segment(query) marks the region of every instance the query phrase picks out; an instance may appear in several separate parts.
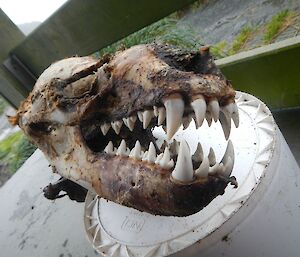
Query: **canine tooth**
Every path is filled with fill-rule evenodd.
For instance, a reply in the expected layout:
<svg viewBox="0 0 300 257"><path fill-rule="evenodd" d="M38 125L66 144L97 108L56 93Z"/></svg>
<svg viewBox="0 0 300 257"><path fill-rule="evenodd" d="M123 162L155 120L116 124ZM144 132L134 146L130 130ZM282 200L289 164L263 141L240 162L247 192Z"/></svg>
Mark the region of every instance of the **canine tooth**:
<svg viewBox="0 0 300 257"><path fill-rule="evenodd" d="M172 164L170 156L170 152L168 147L166 147L163 154L162 158L158 161L156 161L156 164L160 165L161 167L166 169L171 168L172 168L171 165L172 167L171 163ZM174 161L173 164L174 166Z"/></svg>
<svg viewBox="0 0 300 257"><path fill-rule="evenodd" d="M158 115L158 107L157 106L153 106L153 113L156 118Z"/></svg>
<svg viewBox="0 0 300 257"><path fill-rule="evenodd" d="M120 120L118 121L111 122L112 127L116 134L119 134L123 123L124 122Z"/></svg>
<svg viewBox="0 0 300 257"><path fill-rule="evenodd" d="M108 154L114 153L114 149L112 141L109 141L109 142L106 147L105 146L104 152Z"/></svg>
<svg viewBox="0 0 300 257"><path fill-rule="evenodd" d="M122 156L126 156L128 155L127 153L127 149L125 140L123 139L120 144L117 150L116 155Z"/></svg>
<svg viewBox="0 0 300 257"><path fill-rule="evenodd" d="M190 154L190 150L188 145L186 141L182 140L180 144L179 152L177 160L176 165L172 173L172 177L177 180L185 182L192 181L194 176L194 173L192 161Z"/></svg>
<svg viewBox="0 0 300 257"><path fill-rule="evenodd" d="M210 148L208 156L210 166L212 166L216 164L216 159L215 154L212 148Z"/></svg>
<svg viewBox="0 0 300 257"><path fill-rule="evenodd" d="M210 101L208 107L213 118L216 123L219 118L219 113L220 109L218 101L214 99L215 100Z"/></svg>
<svg viewBox="0 0 300 257"><path fill-rule="evenodd" d="M209 159L206 157L205 157L202 162L198 169L195 171L195 175L198 177L199 177L203 178L208 176L209 170Z"/></svg>
<svg viewBox="0 0 300 257"><path fill-rule="evenodd" d="M227 141L230 135L231 127L231 121L228 115L229 114L223 113L225 112L220 112L220 114L219 118L225 137Z"/></svg>
<svg viewBox="0 0 300 257"><path fill-rule="evenodd" d="M146 129L150 123L152 119L154 116L153 111L151 110L147 110L143 112L143 128Z"/></svg>
<svg viewBox="0 0 300 257"><path fill-rule="evenodd" d="M207 121L209 128L211 126L212 122L212 117L210 112L206 112L205 117Z"/></svg>
<svg viewBox="0 0 300 257"><path fill-rule="evenodd" d="M131 151L129 157L139 160L141 159L141 146L139 141L137 140L134 147Z"/></svg>
<svg viewBox="0 0 300 257"><path fill-rule="evenodd" d="M182 122L182 119L184 111L184 102L180 96L174 96L170 98L165 100L164 103L166 110L166 114L167 134L167 139L171 139L176 132L180 126Z"/></svg>
<svg viewBox="0 0 300 257"><path fill-rule="evenodd" d="M202 97L195 100L191 103L191 105L195 113L196 123L197 127L200 127L202 124L205 116L206 110L207 108L206 103L203 97Z"/></svg>
<svg viewBox="0 0 300 257"><path fill-rule="evenodd" d="M183 130L184 129L188 128L189 125L192 120L192 117L189 115L185 117L184 116L182 122L183 126Z"/></svg>
<svg viewBox="0 0 300 257"><path fill-rule="evenodd" d="M227 176L225 177L230 177L231 174L233 169L234 163L230 156L227 159L225 164L224 165L223 175Z"/></svg>
<svg viewBox="0 0 300 257"><path fill-rule="evenodd" d="M109 123L105 123L100 126L100 127L103 134L104 135L106 135L111 126L111 124Z"/></svg>
<svg viewBox="0 0 300 257"><path fill-rule="evenodd" d="M224 155L221 161L221 163L227 164L226 163L227 159L228 161L229 156L234 164L235 157L234 150L234 148L231 140L229 140L227 146L226 150L225 151Z"/></svg>
<svg viewBox="0 0 300 257"><path fill-rule="evenodd" d="M240 127L239 126L239 115L238 108L235 102L233 105L233 108L232 119L234 123L236 128Z"/></svg>
<svg viewBox="0 0 300 257"><path fill-rule="evenodd" d="M143 112L142 111L138 111L137 113L138 119L139 117L140 122L143 122Z"/></svg>
<svg viewBox="0 0 300 257"><path fill-rule="evenodd" d="M195 152L192 157L192 161L193 160L196 162L202 162L203 160L203 151L202 147L200 143L198 143L197 148Z"/></svg>
<svg viewBox="0 0 300 257"><path fill-rule="evenodd" d="M166 111L164 107L160 107L159 109L158 107L158 124L159 126L162 125L166 118Z"/></svg>
<svg viewBox="0 0 300 257"><path fill-rule="evenodd" d="M150 143L148 151L147 160L147 161L153 163L155 162L156 158L156 152L154 144L151 142Z"/></svg>

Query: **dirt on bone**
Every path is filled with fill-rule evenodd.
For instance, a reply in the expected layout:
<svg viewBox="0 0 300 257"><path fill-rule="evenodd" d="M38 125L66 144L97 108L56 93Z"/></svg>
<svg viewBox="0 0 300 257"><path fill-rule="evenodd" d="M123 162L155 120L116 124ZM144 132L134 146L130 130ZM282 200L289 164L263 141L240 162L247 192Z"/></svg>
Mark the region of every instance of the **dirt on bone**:
<svg viewBox="0 0 300 257"><path fill-rule="evenodd" d="M234 90L215 65L207 49L202 49L198 52L177 49L168 45L149 44L136 46L118 52L112 56L98 60L92 57L75 57L64 59L53 64L43 72L30 95L21 105L13 121L18 123L28 137L43 151L54 170L63 177L69 178L73 181L83 181L97 192L99 196L123 205L158 215L186 216L199 211L206 206L216 197L222 194L229 183L236 185L235 180L231 175L234 163L233 143L229 142L220 164L204 156L200 145L195 153L191 153L187 144L183 139L175 149L170 148L171 139L185 121L194 119L197 127L201 127L205 118L208 123L220 121L226 138L230 135L231 119L237 127L239 122ZM76 187L70 180L62 180L54 184L50 184L44 191L46 196L51 199L61 197L60 191L66 192L71 198L82 201L86 192L80 187ZM152 132L156 126L162 126L165 130L170 142L165 144L163 149L158 146Z"/></svg>

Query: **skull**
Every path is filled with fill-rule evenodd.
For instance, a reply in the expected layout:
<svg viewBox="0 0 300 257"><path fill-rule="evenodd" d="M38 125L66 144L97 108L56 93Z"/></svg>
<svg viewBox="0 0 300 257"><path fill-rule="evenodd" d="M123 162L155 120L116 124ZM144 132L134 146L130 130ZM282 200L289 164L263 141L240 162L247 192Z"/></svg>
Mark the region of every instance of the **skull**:
<svg viewBox="0 0 300 257"><path fill-rule="evenodd" d="M170 141L182 123L185 128L193 118L199 128L202 124L205 118L209 124L220 120L226 139L230 135L231 118L238 127L238 112L234 100L235 92L214 64L208 48L202 48L197 52L182 50L167 45L151 44L135 46L99 60L92 57L72 57L54 63L42 73L29 96L21 105L15 119L25 133L44 153L54 171L96 193L100 196L116 203L154 214L170 216L185 216L198 212L216 197L222 194L229 183L237 186L235 178L230 176L234 163L234 150L230 140L221 163L216 163L212 149L208 157L204 157L200 142L193 156L187 143L183 140L179 143L173 140L170 146L167 142L159 149L151 130L158 125L163 125Z"/></svg>

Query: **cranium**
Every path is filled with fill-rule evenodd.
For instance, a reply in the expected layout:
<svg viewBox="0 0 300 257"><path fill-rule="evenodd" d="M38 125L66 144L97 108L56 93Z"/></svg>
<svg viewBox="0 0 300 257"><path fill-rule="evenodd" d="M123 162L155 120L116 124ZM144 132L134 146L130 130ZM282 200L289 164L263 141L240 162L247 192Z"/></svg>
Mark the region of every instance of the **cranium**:
<svg viewBox="0 0 300 257"><path fill-rule="evenodd" d="M193 117L198 127L202 125L204 118L209 123L220 120L227 139L230 133L231 118L238 127L238 112L234 100L235 92L214 64L207 47L202 48L197 52L180 50L167 45L152 44L148 45L138 45L100 60L90 57L73 57L56 62L44 71L37 81L32 92L19 108L15 120L28 136L44 153L55 172L95 192L102 197L120 204L158 215L186 216L199 211L217 196L223 193L229 182L237 187L236 178L230 177L234 162L233 144L229 141L227 149L221 162L216 164L213 151L204 158L200 143L193 156L187 143L183 140L180 144L174 141L171 145L165 144L165 149L159 149L152 134L152 127L159 125L165 126L168 139L172 138L182 123L186 127Z"/></svg>

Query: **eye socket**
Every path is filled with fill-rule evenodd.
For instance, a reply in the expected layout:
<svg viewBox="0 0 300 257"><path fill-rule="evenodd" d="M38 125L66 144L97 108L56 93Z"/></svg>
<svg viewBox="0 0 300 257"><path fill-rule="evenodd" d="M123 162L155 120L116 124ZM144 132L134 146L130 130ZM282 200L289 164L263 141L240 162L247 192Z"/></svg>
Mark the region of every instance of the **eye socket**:
<svg viewBox="0 0 300 257"><path fill-rule="evenodd" d="M30 129L35 132L41 133L45 133L47 134L49 133L54 129L52 125L48 122L35 122L37 123L33 123L29 124Z"/></svg>

